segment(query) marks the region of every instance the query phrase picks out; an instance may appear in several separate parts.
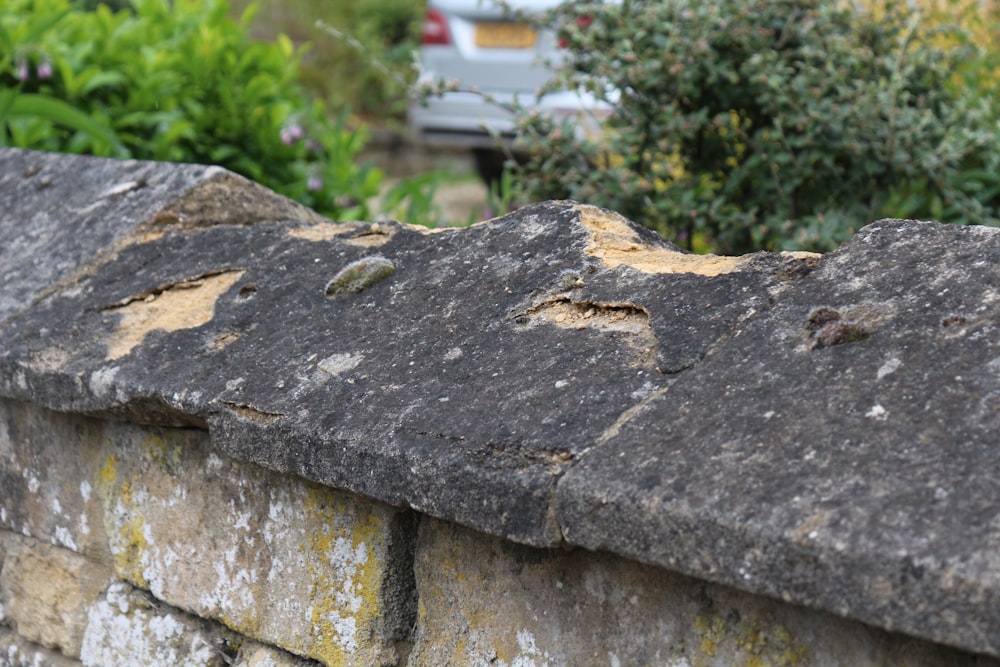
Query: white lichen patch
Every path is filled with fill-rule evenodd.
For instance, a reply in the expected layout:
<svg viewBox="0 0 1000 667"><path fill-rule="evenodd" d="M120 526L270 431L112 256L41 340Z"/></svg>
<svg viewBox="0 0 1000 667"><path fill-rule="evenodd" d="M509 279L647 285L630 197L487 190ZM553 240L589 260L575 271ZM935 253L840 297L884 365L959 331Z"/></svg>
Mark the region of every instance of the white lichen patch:
<svg viewBox="0 0 1000 667"><path fill-rule="evenodd" d="M903 362L897 357L892 357L885 362L877 371L877 379L880 380L899 369Z"/></svg>
<svg viewBox="0 0 1000 667"><path fill-rule="evenodd" d="M114 387L114 381L119 370L118 366L111 366L99 369L91 373L89 385L92 393L98 397L104 397L108 395Z"/></svg>
<svg viewBox="0 0 1000 667"><path fill-rule="evenodd" d="M193 623L184 619L180 613L166 613L147 604L125 584L115 583L109 587L105 597L90 607L80 657L83 665L90 667L107 667L119 665L143 665L149 667L198 667L216 664L218 655L215 639L204 635Z"/></svg>
<svg viewBox="0 0 1000 667"><path fill-rule="evenodd" d="M339 376L349 372L355 368L364 360L364 356L359 353L338 353L325 358L318 362L317 367L322 371L330 375Z"/></svg>
<svg viewBox="0 0 1000 667"><path fill-rule="evenodd" d="M884 421L888 418L889 412L880 404L877 403L871 407L865 415L868 418L878 421Z"/></svg>
<svg viewBox="0 0 1000 667"><path fill-rule="evenodd" d="M73 537L73 535L69 529L63 526L57 526L54 532L54 536L56 543L75 551L79 550L76 542Z"/></svg>
<svg viewBox="0 0 1000 667"><path fill-rule="evenodd" d="M22 477L26 478L28 490L31 494L37 494L40 488L41 484L40 480L31 473L27 468L22 471Z"/></svg>
<svg viewBox="0 0 1000 667"><path fill-rule="evenodd" d="M552 659L549 653L537 647L535 636L528 629L521 629L516 632L516 638L520 653L511 660L510 667L548 667L551 663Z"/></svg>

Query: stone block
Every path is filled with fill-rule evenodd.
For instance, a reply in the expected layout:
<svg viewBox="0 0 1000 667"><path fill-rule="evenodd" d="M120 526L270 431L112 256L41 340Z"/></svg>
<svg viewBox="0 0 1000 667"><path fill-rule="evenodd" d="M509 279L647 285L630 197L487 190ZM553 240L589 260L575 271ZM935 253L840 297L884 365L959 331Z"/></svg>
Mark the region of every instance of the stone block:
<svg viewBox="0 0 1000 667"><path fill-rule="evenodd" d="M0 541L3 545L4 555L0 572L0 605L4 622L13 627L22 639L73 657L79 656L89 609L112 579L112 572L108 566L92 562L74 552L5 531L0 531Z"/></svg>
<svg viewBox="0 0 1000 667"><path fill-rule="evenodd" d="M239 638L222 627L164 605L147 594L119 581L110 586L105 593L90 609L81 655L81 662L88 667L222 667L231 664Z"/></svg>
<svg viewBox="0 0 1000 667"><path fill-rule="evenodd" d="M277 648L251 641L245 641L241 645L232 665L236 667L319 667L320 663L291 654Z"/></svg>
<svg viewBox="0 0 1000 667"><path fill-rule="evenodd" d="M290 476L284 476L213 453L206 431L134 426L48 411L20 401L1 401L0 414L0 524L113 565L118 576L150 590L161 599L298 654L346 664L371 665L393 662L396 642L412 626L412 519L405 513Z"/></svg>
<svg viewBox="0 0 1000 667"><path fill-rule="evenodd" d="M318 215L302 206L219 167L131 161L94 160L90 157L0 148L0 208L5 212L0 222L0 316L0 322L25 307L57 285L66 285L113 256L124 246L173 230L220 224L250 224L261 221L286 220L320 220Z"/></svg>
<svg viewBox="0 0 1000 667"><path fill-rule="evenodd" d="M613 437L580 460L559 482L555 511L567 541L592 549L609 551L757 593L831 611L870 624L978 652L1000 655L1000 495L998 447L1000 430L1000 229L885 219L869 225L721 343L700 364L674 377L670 388L627 416Z"/></svg>
<svg viewBox="0 0 1000 667"><path fill-rule="evenodd" d="M429 520L421 522L415 566L419 596L418 626L408 666L443 665L546 666L553 667L656 665L667 667L800 666L853 667L999 667L1000 662L883 631L824 613L748 594L603 553L538 549L511 544L450 524Z"/></svg>
<svg viewBox="0 0 1000 667"><path fill-rule="evenodd" d="M236 181L209 168L44 156L5 148L0 151L0 395L57 409L149 423L210 427L215 447L237 458L540 548L575 544L968 650L1000 656L1000 491L996 447L1000 430L1000 230L885 219L869 226L831 255L761 253L739 258L693 256L608 211L561 201L536 204L472 228L434 233L395 223L339 225L269 208L275 198ZM156 492L113 451L85 474L110 482L100 486L118 569L135 581L187 599L182 582L162 583L180 557L161 548L163 525L183 523L163 510L166 482ZM42 466L20 455L1 472L0 494L27 500L0 523L86 551L78 506L64 518L40 484ZM201 580L219 563L220 579L244 572L237 564L264 539L237 545L212 537L206 561L185 553ZM225 521L203 507L245 506L232 479L201 508L177 503L212 530ZM247 627L268 622L221 598L199 608ZM313 604L341 649L358 626ZM330 521L327 541L354 548L360 532ZM280 483L257 494L266 503L303 498ZM333 588L357 582L358 561L338 557L344 577ZM346 593L337 599L363 616L368 608ZM362 509L330 510L365 526ZM304 534L307 517L293 519L287 535ZM269 555L247 557L259 574ZM177 467L184 478L203 469Z"/></svg>
<svg viewBox="0 0 1000 667"><path fill-rule="evenodd" d="M501 220L440 233L392 222L339 224L302 220L249 225L172 225L162 234L128 235L129 244L117 247L114 259L56 286L0 329L0 393L60 410L108 414L135 421L211 426L217 443L235 457L531 544L555 545L563 538L550 506L557 480L576 460L615 430L624 410L664 390L671 376L698 362L715 344L809 270L818 258L765 253L745 258L698 258L613 213L567 201L528 206ZM133 166L98 160L94 168L125 176ZM44 209L52 195L31 190L22 194ZM100 192L80 186L84 193L99 199Z"/></svg>
<svg viewBox="0 0 1000 667"><path fill-rule="evenodd" d="M297 478L270 472L252 464L235 462L212 451L207 433L197 430L142 427L124 424L106 424L108 448L95 490L106 506L106 526L117 576L152 592L156 598L200 616L217 620L245 635L328 664L370 666L396 663L395 642L409 632L414 611L412 579L412 520L409 514Z"/></svg>
<svg viewBox="0 0 1000 667"><path fill-rule="evenodd" d="M0 400L0 526L83 554L92 560L110 562L107 537L104 531L103 506L95 491L104 451L103 423L97 420L53 412L25 402Z"/></svg>
<svg viewBox="0 0 1000 667"><path fill-rule="evenodd" d="M58 652L30 642L21 637L9 628L0 625L0 667L80 667L82 663L75 659L66 656Z"/></svg>

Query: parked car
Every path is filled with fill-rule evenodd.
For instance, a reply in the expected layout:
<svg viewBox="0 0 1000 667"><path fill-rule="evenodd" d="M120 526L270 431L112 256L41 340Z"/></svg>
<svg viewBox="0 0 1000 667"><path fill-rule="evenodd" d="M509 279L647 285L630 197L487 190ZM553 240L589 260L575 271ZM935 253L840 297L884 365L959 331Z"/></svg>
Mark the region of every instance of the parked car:
<svg viewBox="0 0 1000 667"><path fill-rule="evenodd" d="M515 19L493 0L429 0L422 34L420 82L459 80L462 90L412 102L409 112L409 123L417 142L432 147L450 146L471 149L480 175L489 184L500 177L507 152L523 155L529 148L515 143L515 124L512 114L502 105L513 101L558 115L575 116L594 107L593 101L587 96L570 91L548 95L537 101L537 91L552 74L547 64L559 63L560 48L555 30L538 29L526 21ZM514 0L508 4L519 13L539 14L558 5L560 0ZM506 151L498 145L498 137L506 146ZM495 101L488 101L483 94L491 95Z"/></svg>

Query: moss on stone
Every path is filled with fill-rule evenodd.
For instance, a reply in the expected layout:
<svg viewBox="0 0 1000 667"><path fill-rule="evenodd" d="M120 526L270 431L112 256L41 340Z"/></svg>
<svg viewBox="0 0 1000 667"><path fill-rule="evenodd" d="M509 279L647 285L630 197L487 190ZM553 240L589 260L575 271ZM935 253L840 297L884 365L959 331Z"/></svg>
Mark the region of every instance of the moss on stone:
<svg viewBox="0 0 1000 667"><path fill-rule="evenodd" d="M385 257L376 254L367 256L351 262L337 273L327 285L325 291L327 296L336 296L359 292L390 276L395 271L395 265Z"/></svg>

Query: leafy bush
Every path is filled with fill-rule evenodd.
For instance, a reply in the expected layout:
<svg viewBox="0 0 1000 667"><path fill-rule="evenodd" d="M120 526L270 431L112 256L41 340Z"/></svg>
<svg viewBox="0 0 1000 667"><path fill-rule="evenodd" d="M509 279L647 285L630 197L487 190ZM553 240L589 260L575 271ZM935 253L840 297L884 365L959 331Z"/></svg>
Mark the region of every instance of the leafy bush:
<svg viewBox="0 0 1000 667"><path fill-rule="evenodd" d="M0 144L45 150L222 165L332 216L367 216L365 201L377 192L381 174L376 170L355 166L355 159L366 137L329 120L323 104L308 101L297 77L301 55L285 37L271 43L250 40L247 29L253 7L238 22L230 18L226 0L134 0L132 10L112 11L102 4L90 12L65 0L6 0L0 23Z"/></svg>
<svg viewBox="0 0 1000 667"><path fill-rule="evenodd" d="M726 252L788 248L831 249L868 221L884 215L916 215L963 222L997 222L997 170L1000 147L989 97L963 96L955 82L963 63L977 55L960 35L949 42L901 6L891 5L877 18L821 0L672 0L624 0L616 4L590 1L567 3L546 20L556 20L569 48L547 90L585 90L614 105L600 138L584 138L570 124L521 109L518 121L526 144L542 147L517 175L529 198L568 197L610 207L683 243Z"/></svg>
<svg viewBox="0 0 1000 667"><path fill-rule="evenodd" d="M415 77L413 54L419 47L419 36L425 3L413 0L363 0L333 2L317 0L262 0L259 14L252 27L265 35L277 27L299 43L309 43L311 47L302 63L302 80L333 108L348 108L361 117L390 125L402 123L405 119L408 95L407 87ZM237 8L248 0L233 0ZM326 27L316 27L321 21Z"/></svg>

